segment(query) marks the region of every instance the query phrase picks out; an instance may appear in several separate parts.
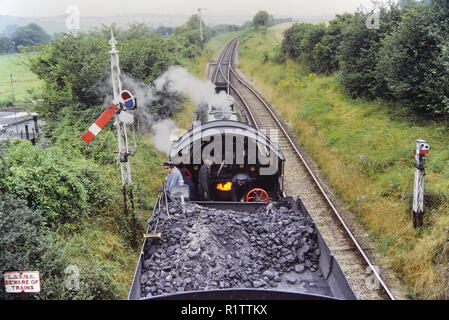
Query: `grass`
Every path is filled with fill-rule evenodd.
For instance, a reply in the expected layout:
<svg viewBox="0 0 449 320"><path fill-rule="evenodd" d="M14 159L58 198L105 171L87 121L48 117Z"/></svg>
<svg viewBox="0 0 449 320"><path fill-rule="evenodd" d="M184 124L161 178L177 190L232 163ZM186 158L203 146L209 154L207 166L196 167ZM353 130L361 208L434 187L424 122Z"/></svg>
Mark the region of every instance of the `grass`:
<svg viewBox="0 0 449 320"><path fill-rule="evenodd" d="M10 54L6 55L0 55L0 107L8 104L12 102L12 92L10 75L12 74L15 100L19 105L30 100L33 92L39 88L41 82L34 73L33 74L23 62L23 54Z"/></svg>
<svg viewBox="0 0 449 320"><path fill-rule="evenodd" d="M278 30L269 30L267 34L250 32L243 36L240 44L239 61L240 67L258 87L265 98L273 104L288 123L300 143L318 164L322 172L347 206L358 215L372 237L377 243L384 258L407 287L410 297L428 299L449 299L448 283L449 221L449 154L447 147L449 136L448 124L431 121L418 121L416 116L410 115L400 106L387 104L381 101L368 102L349 98L339 83L337 74L326 77L309 74L304 67L291 61L281 64L274 63L275 49L280 43L282 33ZM426 139L431 146L425 180L427 196L425 226L416 232L412 224L410 201L413 191L414 159L412 152L417 138Z"/></svg>
<svg viewBox="0 0 449 320"><path fill-rule="evenodd" d="M105 271L115 287L115 295L121 299L126 299L131 285L139 251L130 249L128 245L119 235L118 230L111 230L111 224L106 225L104 217L95 217L95 218L80 222L79 225L83 230L80 232L60 235L60 239L64 242L67 258L74 265L87 267L91 269L98 269L98 267ZM81 267L80 275L89 270L85 270Z"/></svg>

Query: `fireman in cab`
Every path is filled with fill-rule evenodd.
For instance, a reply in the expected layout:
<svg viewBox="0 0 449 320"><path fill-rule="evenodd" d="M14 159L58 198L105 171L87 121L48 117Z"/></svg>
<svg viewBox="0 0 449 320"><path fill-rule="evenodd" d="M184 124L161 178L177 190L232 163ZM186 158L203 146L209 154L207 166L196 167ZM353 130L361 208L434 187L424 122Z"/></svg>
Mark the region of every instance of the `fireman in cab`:
<svg viewBox="0 0 449 320"><path fill-rule="evenodd" d="M163 167L165 170L167 174L166 181L166 189L169 193L170 192L173 186L184 184L184 181L182 175L180 171L173 163L169 162L164 162Z"/></svg>
<svg viewBox="0 0 449 320"><path fill-rule="evenodd" d="M233 177L232 182L232 187L231 191L232 197L232 201L236 202L239 201L244 202L245 200L244 198L246 194L250 189L252 185L252 181L249 175L245 173L238 173Z"/></svg>
<svg viewBox="0 0 449 320"><path fill-rule="evenodd" d="M205 201L211 201L209 188L210 187L211 179L211 166L213 165L214 161L214 160L210 158L206 158L204 162L199 171L198 192L198 194L200 198L200 200Z"/></svg>

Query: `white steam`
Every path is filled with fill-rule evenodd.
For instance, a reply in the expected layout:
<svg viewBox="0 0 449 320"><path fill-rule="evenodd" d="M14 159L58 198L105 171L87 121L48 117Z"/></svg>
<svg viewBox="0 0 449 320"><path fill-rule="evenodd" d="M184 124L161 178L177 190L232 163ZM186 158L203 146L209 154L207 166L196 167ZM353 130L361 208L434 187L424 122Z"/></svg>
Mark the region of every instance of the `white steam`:
<svg viewBox="0 0 449 320"><path fill-rule="evenodd" d="M223 91L217 94L215 91L215 86L211 81L198 79L186 70L186 69L179 66L170 66L168 70L157 79L154 82L156 89L161 90L165 87L170 91L184 94L189 96L196 104L207 103L221 109L229 108L231 103L227 94Z"/></svg>
<svg viewBox="0 0 449 320"><path fill-rule="evenodd" d="M154 133L153 142L158 150L167 154L168 156L172 142L171 140L172 136L172 132L178 129L174 121L170 119L165 119L152 123L152 129Z"/></svg>
<svg viewBox="0 0 449 320"><path fill-rule="evenodd" d="M172 142L174 136L173 132L179 131L174 121L170 119L157 120L159 116L151 113L148 107L153 102L159 99L158 91L168 90L171 93L177 93L186 95L197 104L208 104L212 105L216 108L228 111L229 107L232 103L232 98L224 92L216 93L214 84L208 80L202 80L197 78L191 74L185 69L179 66L172 66L151 84L145 84L122 73L122 88L130 91L136 97L138 106L135 112L139 115L141 126L145 129L150 129L154 134L153 141L158 150L168 155ZM100 88L102 91L110 93L112 89L109 82L109 88ZM110 95L107 98L109 102L113 100ZM171 107L167 105L167 108Z"/></svg>

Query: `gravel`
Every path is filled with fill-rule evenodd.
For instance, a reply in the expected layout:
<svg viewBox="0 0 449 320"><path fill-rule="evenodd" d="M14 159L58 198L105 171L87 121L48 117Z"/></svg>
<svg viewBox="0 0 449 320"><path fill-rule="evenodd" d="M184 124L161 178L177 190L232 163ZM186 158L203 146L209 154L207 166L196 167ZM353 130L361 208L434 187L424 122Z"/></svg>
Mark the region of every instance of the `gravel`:
<svg viewBox="0 0 449 320"><path fill-rule="evenodd" d="M318 265L319 253L314 225L310 217L303 217L299 211L294 211L284 206L276 206L268 212L265 208L244 212L207 208L191 203L186 203L185 215L174 204L170 204L170 213L167 217L165 210L155 211L153 218L149 220L149 231L163 233L161 238L148 238L144 250L143 270L140 278L142 298L175 292L235 288L275 288L281 283L292 285L299 282L298 277L307 270L312 271L319 270Z"/></svg>

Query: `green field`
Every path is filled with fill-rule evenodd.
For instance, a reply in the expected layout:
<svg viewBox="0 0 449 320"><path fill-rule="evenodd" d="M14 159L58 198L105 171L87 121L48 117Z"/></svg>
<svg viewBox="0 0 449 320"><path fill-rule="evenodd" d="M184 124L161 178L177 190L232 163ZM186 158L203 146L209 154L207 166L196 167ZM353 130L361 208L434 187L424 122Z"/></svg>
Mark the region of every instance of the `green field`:
<svg viewBox="0 0 449 320"><path fill-rule="evenodd" d="M38 89L41 83L35 74L32 73L24 63L26 57L22 54L10 54L8 55L0 55L0 107L11 103L12 99L11 75L12 73L15 99L18 104L22 104L30 100L32 96Z"/></svg>

